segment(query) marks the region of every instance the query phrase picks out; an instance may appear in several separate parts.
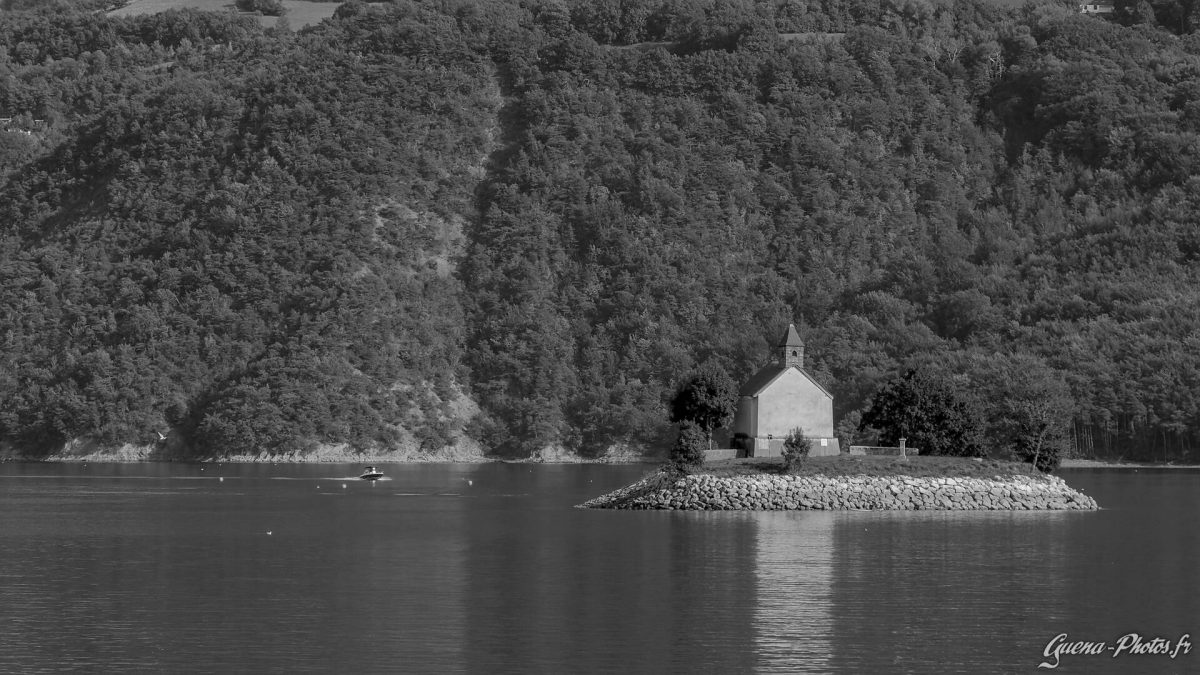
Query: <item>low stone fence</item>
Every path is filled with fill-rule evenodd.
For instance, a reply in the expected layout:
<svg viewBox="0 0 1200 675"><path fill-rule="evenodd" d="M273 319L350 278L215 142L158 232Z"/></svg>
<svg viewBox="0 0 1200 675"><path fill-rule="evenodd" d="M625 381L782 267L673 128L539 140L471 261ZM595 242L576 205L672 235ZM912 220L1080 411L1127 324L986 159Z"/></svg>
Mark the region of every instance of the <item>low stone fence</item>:
<svg viewBox="0 0 1200 675"><path fill-rule="evenodd" d="M959 477L857 476L836 477L781 475L750 475L725 477L697 474L672 480L666 473L657 472L621 489L581 504L580 508L652 509L687 510L839 510L1093 510L1098 508L1094 499L1071 488L1060 478L1053 476L999 476L989 479Z"/></svg>
<svg viewBox="0 0 1200 675"><path fill-rule="evenodd" d="M853 445L849 447L849 455L870 456L916 456L920 454L919 448L907 447L904 448L891 446L859 446Z"/></svg>

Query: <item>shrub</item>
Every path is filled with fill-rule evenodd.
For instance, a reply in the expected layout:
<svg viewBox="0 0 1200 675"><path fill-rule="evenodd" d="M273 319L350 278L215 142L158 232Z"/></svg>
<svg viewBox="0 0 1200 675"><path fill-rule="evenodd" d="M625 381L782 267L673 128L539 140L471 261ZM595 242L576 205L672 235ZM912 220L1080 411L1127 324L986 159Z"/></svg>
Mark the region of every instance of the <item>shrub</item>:
<svg viewBox="0 0 1200 675"><path fill-rule="evenodd" d="M803 430L795 427L784 440L782 454L785 470L790 471L798 470L803 465L804 459L808 457L812 448L812 441L804 435Z"/></svg>
<svg viewBox="0 0 1200 675"><path fill-rule="evenodd" d="M680 422L678 436L670 454L670 461L673 467L682 470L698 468L703 465L707 443L707 435L700 425L690 421Z"/></svg>

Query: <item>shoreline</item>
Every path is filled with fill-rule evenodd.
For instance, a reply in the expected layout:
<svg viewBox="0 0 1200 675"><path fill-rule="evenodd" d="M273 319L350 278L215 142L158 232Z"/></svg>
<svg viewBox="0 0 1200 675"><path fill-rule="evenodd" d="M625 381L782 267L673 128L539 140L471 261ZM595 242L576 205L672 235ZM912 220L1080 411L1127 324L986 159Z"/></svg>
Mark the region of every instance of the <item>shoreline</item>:
<svg viewBox="0 0 1200 675"><path fill-rule="evenodd" d="M480 456L458 457L435 456L409 457L378 455L351 457L332 457L306 458L267 456L248 456L244 455L225 457L170 458L136 457L100 454L96 455L70 456L54 455L43 457L33 457L17 455L0 455L0 463L84 464L89 463L134 464L142 463L173 464L349 464L375 465L390 464L486 464L497 463L522 464L573 465L577 464L614 465L656 464L662 463L659 459L561 458L548 460L535 457L527 458L507 458Z"/></svg>
<svg viewBox="0 0 1200 675"><path fill-rule="evenodd" d="M124 463L239 464L418 464L449 463L461 464L510 463L533 464L634 464L661 461L646 458L625 448L615 448L598 457L588 459L560 449L551 451L541 450L526 458L491 457L486 455L478 444L470 443L450 446L431 452L423 452L414 448L398 448L393 450L358 452L345 445L323 445L307 452L245 454L222 456L194 456L157 444L137 445L127 444L114 448L102 448L86 442L73 442L56 451L41 456L22 452L11 446L0 446L0 463L19 462L42 463Z"/></svg>
<svg viewBox="0 0 1200 675"><path fill-rule="evenodd" d="M1109 460L1067 459L1062 459L1060 468L1068 469L1083 468L1143 469L1200 469L1200 464L1176 464L1172 462L1158 463L1129 462Z"/></svg>
<svg viewBox="0 0 1200 675"><path fill-rule="evenodd" d="M311 451L276 454L263 453L215 457L193 456L162 444L124 444L118 447L100 447L88 441L75 440L55 452L40 456L20 451L10 445L0 444L0 462L100 462L123 463L158 462L201 463L356 464L490 463L495 462L533 464L657 464L662 462L661 457L650 457L628 446L615 446L601 456L592 458L582 457L561 448L543 448L524 458L495 457L486 455L481 446L473 442L448 446L433 452L425 452L409 447L359 453L342 444L323 445ZM1126 470L1159 469L1200 470L1200 464L1166 462L1162 463L1135 462L1118 460L1062 459L1060 469L1117 469Z"/></svg>

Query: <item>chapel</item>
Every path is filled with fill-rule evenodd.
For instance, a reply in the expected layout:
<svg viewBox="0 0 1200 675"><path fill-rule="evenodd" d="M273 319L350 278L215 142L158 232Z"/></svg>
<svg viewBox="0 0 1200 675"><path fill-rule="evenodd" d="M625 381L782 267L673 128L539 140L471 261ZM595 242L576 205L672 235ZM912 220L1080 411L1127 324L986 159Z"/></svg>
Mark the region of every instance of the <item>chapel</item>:
<svg viewBox="0 0 1200 675"><path fill-rule="evenodd" d="M775 351L775 362L759 370L741 387L732 432L732 441L742 457L780 456L784 440L794 428L800 428L812 442L811 456L840 455L838 439L834 436L832 395L804 369L804 344L793 324L789 325Z"/></svg>

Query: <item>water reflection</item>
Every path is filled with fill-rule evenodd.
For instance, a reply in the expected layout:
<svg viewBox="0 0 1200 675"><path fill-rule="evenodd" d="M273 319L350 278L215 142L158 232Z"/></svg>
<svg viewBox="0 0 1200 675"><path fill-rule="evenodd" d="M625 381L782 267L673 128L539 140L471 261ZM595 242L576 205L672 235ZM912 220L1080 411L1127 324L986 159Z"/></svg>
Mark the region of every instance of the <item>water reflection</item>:
<svg viewBox="0 0 1200 675"><path fill-rule="evenodd" d="M756 671L777 673L828 672L833 646L831 611L834 514L825 512L763 512L754 514L756 554L754 568L757 601L754 608L754 642L757 661Z"/></svg>

